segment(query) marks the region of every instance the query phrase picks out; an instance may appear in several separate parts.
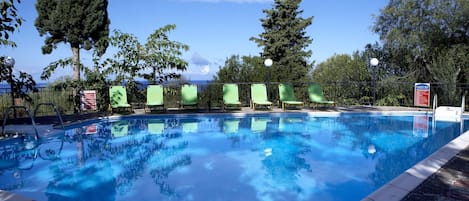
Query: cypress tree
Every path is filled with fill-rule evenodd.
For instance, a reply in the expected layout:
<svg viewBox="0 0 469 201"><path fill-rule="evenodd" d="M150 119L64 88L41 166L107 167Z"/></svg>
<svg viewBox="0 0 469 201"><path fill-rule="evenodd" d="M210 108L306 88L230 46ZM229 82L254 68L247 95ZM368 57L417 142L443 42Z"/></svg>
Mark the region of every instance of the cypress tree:
<svg viewBox="0 0 469 201"><path fill-rule="evenodd" d="M264 48L261 57L265 59L269 58L273 60L271 81L287 82L298 81L306 82L310 80L308 74L314 64L307 61L312 54L312 50L305 50L312 43L312 39L306 35L306 28L312 24L313 17L304 18L300 15L304 12L298 8L302 0L274 0L274 8L263 10L267 17L260 20L265 32L259 34L259 38L253 37L249 40L256 42L258 46Z"/></svg>

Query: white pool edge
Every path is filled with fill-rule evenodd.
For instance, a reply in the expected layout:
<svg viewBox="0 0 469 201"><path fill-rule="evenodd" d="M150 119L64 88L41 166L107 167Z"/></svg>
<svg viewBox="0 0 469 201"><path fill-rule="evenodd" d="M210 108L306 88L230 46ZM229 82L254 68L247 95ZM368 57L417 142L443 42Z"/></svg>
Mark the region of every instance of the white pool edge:
<svg viewBox="0 0 469 201"><path fill-rule="evenodd" d="M438 150L403 173L386 184L363 199L361 201L397 201L401 200L409 193L429 177L436 172L452 158L469 145L469 131L467 131Z"/></svg>

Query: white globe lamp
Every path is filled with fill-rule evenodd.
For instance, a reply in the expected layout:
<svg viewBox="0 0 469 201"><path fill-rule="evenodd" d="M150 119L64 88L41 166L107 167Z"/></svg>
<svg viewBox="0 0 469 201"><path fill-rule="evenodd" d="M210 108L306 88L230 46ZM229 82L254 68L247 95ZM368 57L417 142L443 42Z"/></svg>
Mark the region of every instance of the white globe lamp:
<svg viewBox="0 0 469 201"><path fill-rule="evenodd" d="M377 66L379 64L379 60L376 58L372 58L370 61L370 65L373 66Z"/></svg>
<svg viewBox="0 0 469 201"><path fill-rule="evenodd" d="M267 68L268 67L272 66L273 62L272 59L265 59L264 64Z"/></svg>

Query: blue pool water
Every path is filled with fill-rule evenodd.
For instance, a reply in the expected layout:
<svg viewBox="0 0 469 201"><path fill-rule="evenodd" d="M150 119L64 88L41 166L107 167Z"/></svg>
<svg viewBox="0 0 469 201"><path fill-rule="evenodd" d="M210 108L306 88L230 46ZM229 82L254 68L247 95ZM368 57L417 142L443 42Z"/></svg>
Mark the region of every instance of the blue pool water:
<svg viewBox="0 0 469 201"><path fill-rule="evenodd" d="M31 141L3 141L0 147L0 189L10 191L41 201L72 201L85 200L89 201L158 200L257 200L266 201L289 200L360 200L458 136L463 132L459 123L437 122L433 129L431 116L419 115L390 116L367 114L344 114L336 116L321 117L300 113L237 116L227 115L201 115L141 117L96 121L69 128L63 134L45 139L38 143Z"/></svg>

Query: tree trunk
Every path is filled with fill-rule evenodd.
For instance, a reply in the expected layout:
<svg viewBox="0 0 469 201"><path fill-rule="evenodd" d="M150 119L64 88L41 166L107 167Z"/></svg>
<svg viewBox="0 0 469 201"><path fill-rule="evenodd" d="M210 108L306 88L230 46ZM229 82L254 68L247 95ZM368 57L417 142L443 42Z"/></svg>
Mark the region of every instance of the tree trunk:
<svg viewBox="0 0 469 201"><path fill-rule="evenodd" d="M78 82L74 84L73 92L72 92L74 103L74 112L75 114L80 112L80 97L79 88L77 84L79 84L80 78L81 67L80 60L80 52L79 45L71 45L72 47L73 59L73 81Z"/></svg>
<svg viewBox="0 0 469 201"><path fill-rule="evenodd" d="M73 59L73 80L76 81L80 81L80 71L81 73L80 64L80 51L79 47L76 47L72 45Z"/></svg>

